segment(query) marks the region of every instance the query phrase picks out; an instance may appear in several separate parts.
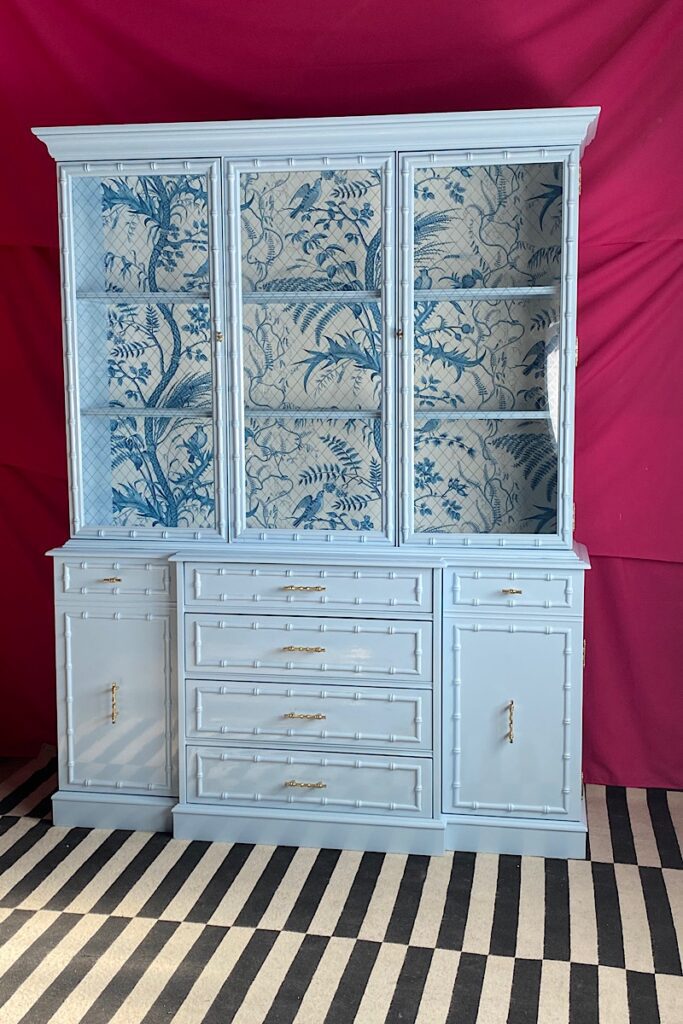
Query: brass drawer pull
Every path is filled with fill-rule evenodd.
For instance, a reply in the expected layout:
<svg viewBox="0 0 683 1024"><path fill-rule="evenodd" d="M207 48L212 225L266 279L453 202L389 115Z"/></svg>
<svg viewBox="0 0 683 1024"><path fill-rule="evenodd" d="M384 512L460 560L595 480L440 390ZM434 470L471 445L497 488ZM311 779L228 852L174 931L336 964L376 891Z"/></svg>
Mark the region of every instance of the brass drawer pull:
<svg viewBox="0 0 683 1024"><path fill-rule="evenodd" d="M514 700L511 699L507 705L508 717L508 732L505 737L511 745L514 741L514 717L515 705Z"/></svg>
<svg viewBox="0 0 683 1024"><path fill-rule="evenodd" d="M289 712L284 714L285 719L318 720L326 720L327 716L321 713L305 713Z"/></svg>
<svg viewBox="0 0 683 1024"><path fill-rule="evenodd" d="M305 782L292 779L292 780L285 781L284 786L288 788L323 789L327 788L327 784L321 781L315 782Z"/></svg>
<svg viewBox="0 0 683 1024"><path fill-rule="evenodd" d="M520 589L512 588L506 588L502 590L502 595L520 595L524 592Z"/></svg>
<svg viewBox="0 0 683 1024"><path fill-rule="evenodd" d="M112 725L116 724L118 717L118 713L117 694L120 686L116 683L112 683L111 688L111 721Z"/></svg>
<svg viewBox="0 0 683 1024"><path fill-rule="evenodd" d="M318 585L314 586L298 585L285 585L282 589L289 592L325 592L327 587Z"/></svg>
<svg viewBox="0 0 683 1024"><path fill-rule="evenodd" d="M318 646L287 645L281 649L285 652L319 653L325 652L326 648Z"/></svg>
<svg viewBox="0 0 683 1024"><path fill-rule="evenodd" d="M123 578L117 577L107 577L109 578L104 578L99 581L100 583L111 584L121 583Z"/></svg>

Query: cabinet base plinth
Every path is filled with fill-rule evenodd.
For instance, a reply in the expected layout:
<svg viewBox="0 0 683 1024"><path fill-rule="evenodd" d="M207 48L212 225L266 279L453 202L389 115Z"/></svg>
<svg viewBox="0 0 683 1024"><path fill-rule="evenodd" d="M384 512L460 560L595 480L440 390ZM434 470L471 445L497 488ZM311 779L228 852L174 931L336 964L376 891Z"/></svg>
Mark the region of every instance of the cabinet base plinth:
<svg viewBox="0 0 683 1024"><path fill-rule="evenodd" d="M585 859L587 831L585 817L579 821L567 821L532 819L504 819L472 815L459 815L446 818L445 846L449 850L510 854L568 859Z"/></svg>
<svg viewBox="0 0 683 1024"><path fill-rule="evenodd" d="M135 830L154 832L172 832L172 809L176 804L176 799L171 797L166 798L61 790L52 797L53 822L56 826Z"/></svg>

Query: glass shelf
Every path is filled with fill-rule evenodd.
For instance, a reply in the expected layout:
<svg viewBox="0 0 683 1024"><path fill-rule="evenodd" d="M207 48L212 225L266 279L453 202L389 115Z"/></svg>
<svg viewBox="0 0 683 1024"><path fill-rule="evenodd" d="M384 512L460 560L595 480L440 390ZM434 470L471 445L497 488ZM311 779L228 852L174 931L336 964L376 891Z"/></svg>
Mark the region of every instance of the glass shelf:
<svg viewBox="0 0 683 1024"><path fill-rule="evenodd" d="M118 418L123 417L146 417L163 418L167 417L178 418L186 417L191 418L211 418L213 414L211 408L202 408L182 407L178 408L168 407L132 407L106 406L104 407L85 407L80 410L80 414L84 416Z"/></svg>
<svg viewBox="0 0 683 1024"><path fill-rule="evenodd" d="M506 287L502 286L491 288L465 288L445 289L415 288L413 298L414 303L426 301L453 301L469 299L495 300L534 298L544 296L559 296L559 290L554 286Z"/></svg>
<svg viewBox="0 0 683 1024"><path fill-rule="evenodd" d="M276 409L245 407L244 413L245 417L254 418L264 417L268 418L309 419L356 419L381 418L381 410L344 409L346 410L329 409L325 408L304 410L275 408Z"/></svg>
<svg viewBox="0 0 683 1024"><path fill-rule="evenodd" d="M242 293L242 302L249 303L265 304L269 303L280 304L319 304L338 303L355 304L361 302L375 302L381 299L381 292L377 290L370 291L354 290L335 291L318 290L314 291L250 291Z"/></svg>
<svg viewBox="0 0 683 1024"><path fill-rule="evenodd" d="M426 418L438 420L481 420L498 419L517 420L550 419L551 415L549 410L534 411L512 410L494 410L460 411L420 409L414 412L416 418Z"/></svg>
<svg viewBox="0 0 683 1024"><path fill-rule="evenodd" d="M166 292L162 291L150 292L128 292L111 291L95 292L77 291L75 298L79 301L102 302L110 304L132 304L185 303L208 302L210 297L208 291L194 292Z"/></svg>

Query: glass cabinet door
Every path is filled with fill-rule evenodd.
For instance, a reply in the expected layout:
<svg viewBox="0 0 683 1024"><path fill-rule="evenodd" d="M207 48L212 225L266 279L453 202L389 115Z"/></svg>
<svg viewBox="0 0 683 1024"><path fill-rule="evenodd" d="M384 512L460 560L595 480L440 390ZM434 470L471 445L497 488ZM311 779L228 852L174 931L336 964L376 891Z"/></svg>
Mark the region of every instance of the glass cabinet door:
<svg viewBox="0 0 683 1024"><path fill-rule="evenodd" d="M228 165L228 204L231 265L228 269L230 305L233 477L233 512L236 536L246 540L349 541L388 540L393 529L391 482L393 353L386 340L392 336L391 159L355 157L279 161L257 160Z"/></svg>
<svg viewBox="0 0 683 1024"><path fill-rule="evenodd" d="M71 232L72 288L69 296L70 368L73 384L74 451L80 456L73 504L76 533L104 536L149 536L151 532L207 536L220 530L216 481L216 447L219 437L213 420L216 366L213 341L219 326L218 275L213 268L218 250L216 204L217 166L207 161L192 161L181 166L168 164L94 166L90 173L75 171L67 176Z"/></svg>
<svg viewBox="0 0 683 1024"><path fill-rule="evenodd" d="M404 538L429 543L431 536L467 544L467 536L497 535L492 542L501 544L501 535L558 535L558 472L560 445L561 349L560 345L563 218L563 163L471 163L448 154L404 156L402 283L404 350L403 454L406 477L403 489Z"/></svg>

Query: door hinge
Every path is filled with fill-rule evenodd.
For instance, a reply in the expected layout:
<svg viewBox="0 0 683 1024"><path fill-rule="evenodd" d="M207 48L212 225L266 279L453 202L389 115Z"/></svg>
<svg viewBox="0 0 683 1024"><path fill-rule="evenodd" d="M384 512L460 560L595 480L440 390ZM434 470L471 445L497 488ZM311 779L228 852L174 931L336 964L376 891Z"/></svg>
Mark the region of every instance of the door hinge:
<svg viewBox="0 0 683 1024"><path fill-rule="evenodd" d="M578 336L575 339L575 366L578 367L579 361L579 341Z"/></svg>
<svg viewBox="0 0 683 1024"><path fill-rule="evenodd" d="M580 162L578 165L578 194L581 195L582 187L582 168Z"/></svg>
<svg viewBox="0 0 683 1024"><path fill-rule="evenodd" d="M575 532L576 526L576 509L575 502L572 502L572 532Z"/></svg>
<svg viewBox="0 0 683 1024"><path fill-rule="evenodd" d="M584 670L586 666L586 658L587 642L585 638L583 639L582 658L582 663Z"/></svg>

